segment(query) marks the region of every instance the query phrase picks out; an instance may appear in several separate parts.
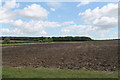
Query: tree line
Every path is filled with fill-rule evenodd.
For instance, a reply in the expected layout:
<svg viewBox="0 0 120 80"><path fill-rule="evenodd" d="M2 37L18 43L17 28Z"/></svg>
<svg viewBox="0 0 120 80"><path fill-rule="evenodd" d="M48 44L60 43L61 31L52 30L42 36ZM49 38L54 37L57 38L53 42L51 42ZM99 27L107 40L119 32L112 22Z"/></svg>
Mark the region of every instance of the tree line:
<svg viewBox="0 0 120 80"><path fill-rule="evenodd" d="M57 42L70 41L89 41L94 40L89 37L81 37L77 36L73 37L71 36L67 36L65 37L1 37L1 40L6 41L7 41L7 42L11 40L21 41L25 41L28 42L26 41L31 42Z"/></svg>

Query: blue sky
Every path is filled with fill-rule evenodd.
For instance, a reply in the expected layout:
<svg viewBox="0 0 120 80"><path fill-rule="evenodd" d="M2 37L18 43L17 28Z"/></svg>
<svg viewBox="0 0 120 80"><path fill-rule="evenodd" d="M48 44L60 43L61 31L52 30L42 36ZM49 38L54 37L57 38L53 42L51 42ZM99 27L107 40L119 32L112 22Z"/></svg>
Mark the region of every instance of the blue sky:
<svg viewBox="0 0 120 80"><path fill-rule="evenodd" d="M52 2L22 2L8 1L10 2L5 2L0 9L0 15L4 15L0 18L0 25L2 25L1 30L1 36L88 36L94 39L114 39L118 37L118 27L117 22L118 24L118 20L117 7L118 9L117 3L101 2Z"/></svg>

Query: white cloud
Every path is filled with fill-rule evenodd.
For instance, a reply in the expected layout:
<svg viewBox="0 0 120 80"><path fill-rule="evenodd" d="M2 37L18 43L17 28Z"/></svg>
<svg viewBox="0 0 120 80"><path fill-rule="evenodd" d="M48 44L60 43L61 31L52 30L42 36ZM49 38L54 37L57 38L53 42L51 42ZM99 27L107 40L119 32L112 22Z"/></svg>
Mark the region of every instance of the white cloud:
<svg viewBox="0 0 120 80"><path fill-rule="evenodd" d="M16 0L12 0L10 1L6 1L4 7L7 9L16 8L20 6L18 5L20 4L16 3Z"/></svg>
<svg viewBox="0 0 120 80"><path fill-rule="evenodd" d="M20 6L19 3L16 3L15 0L11 0L13 1L6 1L4 5L2 6L0 6L0 15L3 15L1 16L0 17L0 24L10 23L12 20L18 16L25 17L25 18L38 19L44 19L48 17L48 13L50 13L45 9L39 5L35 4L29 5L31 6L25 7L25 8L20 10L18 9L19 10L14 10L14 8L16 8Z"/></svg>
<svg viewBox="0 0 120 80"><path fill-rule="evenodd" d="M63 26L68 25L74 24L74 22L72 21L64 22L62 23L58 22L54 22L42 21L38 21L39 24L46 28L54 28Z"/></svg>
<svg viewBox="0 0 120 80"><path fill-rule="evenodd" d="M43 21L39 21L39 22L43 27L47 28L51 28L60 27L61 25L61 24L57 22L53 22Z"/></svg>
<svg viewBox="0 0 120 80"><path fill-rule="evenodd" d="M57 9L51 8L50 9L51 11L55 11Z"/></svg>
<svg viewBox="0 0 120 80"><path fill-rule="evenodd" d="M5 4L6 5L0 6L0 16L1 14L0 19L0 24L8 23L12 21L16 16L16 15L15 11L12 11L11 9L19 7L19 4L17 3L13 0L11 1L6 1Z"/></svg>
<svg viewBox="0 0 120 80"><path fill-rule="evenodd" d="M26 18L37 19L44 19L48 17L48 13L49 13L45 8L41 7L42 6L37 4L33 4L29 6L28 6L21 10L18 10L19 15Z"/></svg>
<svg viewBox="0 0 120 80"><path fill-rule="evenodd" d="M78 14L81 16L82 16L82 20L87 24L93 26L96 30L97 31L93 33L96 33L96 35L102 38L105 37L105 33L106 34L112 30L113 28L118 27L118 4L111 3L109 4L108 4L102 7L103 8L96 7L95 9L91 10L92 9L87 9L85 12L81 13Z"/></svg>
<svg viewBox="0 0 120 80"><path fill-rule="evenodd" d="M62 23L56 22L42 21L43 20L38 21L34 21L34 20L27 22L23 21L19 19L20 20L12 21L11 21L10 25L11 23L11 27L15 28L11 30L6 28L4 29L3 27L2 31L3 35L6 34L15 35L19 34L17 35L44 35L48 34L46 31L46 29L51 28L49 29L59 27L66 25L70 25L73 24L73 21L64 22Z"/></svg>
<svg viewBox="0 0 120 80"><path fill-rule="evenodd" d="M48 2L46 3L49 7L50 6L54 8L58 8L63 4L60 2Z"/></svg>
<svg viewBox="0 0 120 80"><path fill-rule="evenodd" d="M96 28L89 25L71 25L67 27L66 27L61 30L61 33L66 35L67 34L73 33L72 34L74 33L77 34L86 34L94 32L96 29Z"/></svg>
<svg viewBox="0 0 120 80"><path fill-rule="evenodd" d="M76 23L73 21L68 21L66 22L65 22L61 25L71 25Z"/></svg>
<svg viewBox="0 0 120 80"><path fill-rule="evenodd" d="M1 14L0 19L0 24L9 23L10 21L13 17L12 13L11 12L4 9L5 8L0 8L0 16ZM10 13L9 14L9 12L10 12Z"/></svg>
<svg viewBox="0 0 120 80"><path fill-rule="evenodd" d="M78 7L86 5L90 3L89 1L82 1L84 2L80 2L76 7Z"/></svg>
<svg viewBox="0 0 120 80"><path fill-rule="evenodd" d="M101 29L108 29L113 28L119 26L117 25L118 21L118 4L111 4L113 3L106 5L101 8L98 7L92 10L90 9L88 9L84 12L79 14L82 15L82 20L86 23L95 27L97 27Z"/></svg>
<svg viewBox="0 0 120 80"><path fill-rule="evenodd" d="M22 35L23 33L19 30L17 29L11 30L7 28L0 28L0 34L3 35Z"/></svg>
<svg viewBox="0 0 120 80"><path fill-rule="evenodd" d="M15 21L14 21L11 23L14 28L18 30L25 35L34 35L32 34L37 35L45 35L48 33L44 31L44 26L40 23L42 22L36 21L24 22L21 20L17 20Z"/></svg>
<svg viewBox="0 0 120 80"><path fill-rule="evenodd" d="M82 16L82 20L88 25L71 25L62 29L61 32L61 33L66 35L67 34L72 34L85 35L89 35L87 34L94 36L96 35L102 38L103 37L105 37L105 34L110 32L113 28L118 27L118 4L110 4L106 5L101 8L98 7L92 10L91 9L87 9L85 12L81 13L78 14Z"/></svg>
<svg viewBox="0 0 120 80"><path fill-rule="evenodd" d="M66 35L70 33L70 30L68 29L63 29L59 32L62 34Z"/></svg>
<svg viewBox="0 0 120 80"><path fill-rule="evenodd" d="M79 14L82 16L82 20L88 25L73 25L66 27L61 30L61 33L65 34L69 34L71 33L83 35L88 34L95 33L92 35L97 34L99 34L100 37L100 35L102 36L109 32L111 29L112 31L112 28L118 27L118 4L110 4L106 5L101 8L98 7L92 10L90 9L88 9L84 12Z"/></svg>
<svg viewBox="0 0 120 80"><path fill-rule="evenodd" d="M117 27L118 20L116 18L112 17L102 17L98 19L97 18L94 22L93 20L93 25L96 26L100 27L100 29L107 29Z"/></svg>
<svg viewBox="0 0 120 80"><path fill-rule="evenodd" d="M53 22L38 20L40 19L44 19L48 17L48 13L50 13L45 9L39 5L35 4L33 4L22 9L15 10L12 8L16 8L19 7L19 4L14 1L10 2L12 1L8 1L8 3L7 1L3 7L0 7L0 15L3 15L0 18L0 24L9 23L13 29L9 28L1 28L1 31L3 35L9 35L7 34L12 35L45 35L47 34L46 29L51 28L61 27L61 26L74 24L74 22L72 21L65 22L61 23L57 22ZM28 21L24 21L20 19L18 20L16 20L14 19L18 17L16 16L27 18L32 20ZM52 10L54 11L54 7Z"/></svg>

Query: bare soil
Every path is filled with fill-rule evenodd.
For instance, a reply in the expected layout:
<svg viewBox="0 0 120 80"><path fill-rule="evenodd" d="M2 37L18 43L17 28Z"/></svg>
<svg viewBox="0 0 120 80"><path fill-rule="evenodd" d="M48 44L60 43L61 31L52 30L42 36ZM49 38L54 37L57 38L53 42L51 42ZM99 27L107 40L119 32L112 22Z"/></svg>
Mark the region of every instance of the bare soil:
<svg viewBox="0 0 120 80"><path fill-rule="evenodd" d="M117 71L118 69L118 41L116 40L112 40L114 41L96 41L78 42L60 42L48 44L37 44L19 45L3 45L2 48L2 52L3 64L4 66L19 67L32 67L37 68L41 67L50 68L71 69L77 69L75 70L84 69L94 70L103 71Z"/></svg>

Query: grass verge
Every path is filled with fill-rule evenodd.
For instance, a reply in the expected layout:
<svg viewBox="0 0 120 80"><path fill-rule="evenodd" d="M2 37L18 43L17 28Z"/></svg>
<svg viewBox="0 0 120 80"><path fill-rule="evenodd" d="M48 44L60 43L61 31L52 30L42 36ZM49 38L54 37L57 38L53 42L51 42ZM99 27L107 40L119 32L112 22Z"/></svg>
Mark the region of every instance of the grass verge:
<svg viewBox="0 0 120 80"><path fill-rule="evenodd" d="M42 68L37 69L33 68L17 68L7 67L3 67L3 73L2 71L3 78L118 78L118 73L116 72L104 72L98 71L82 70L66 70L58 69Z"/></svg>

